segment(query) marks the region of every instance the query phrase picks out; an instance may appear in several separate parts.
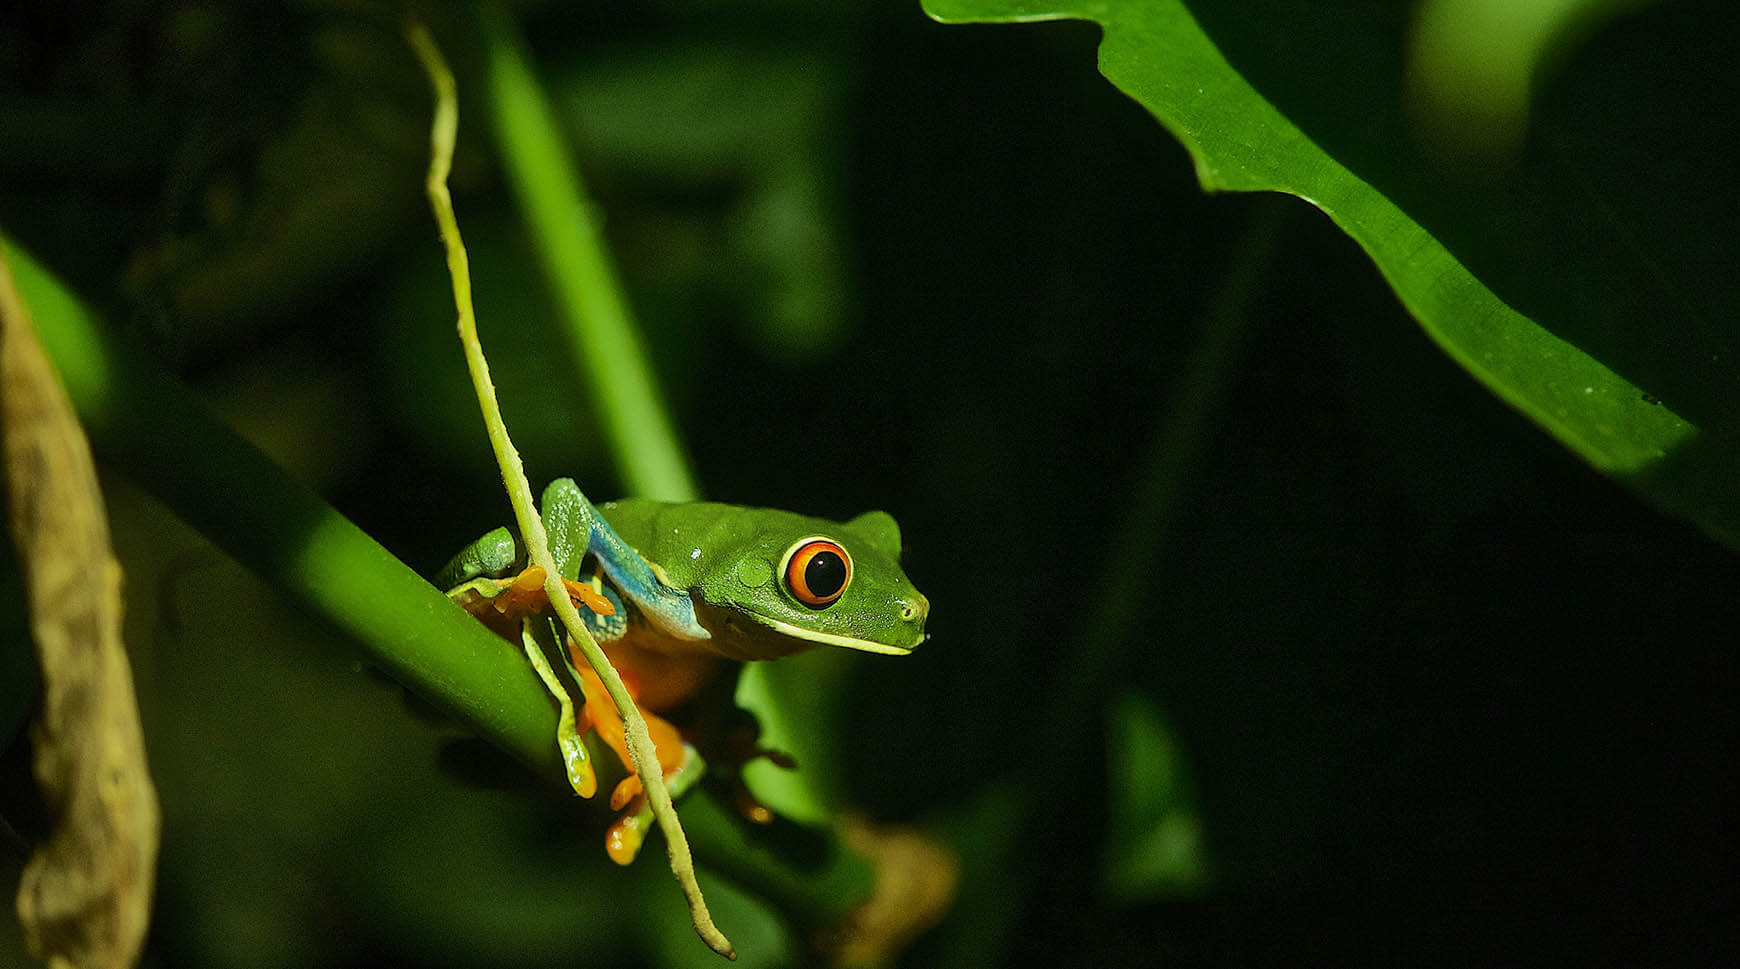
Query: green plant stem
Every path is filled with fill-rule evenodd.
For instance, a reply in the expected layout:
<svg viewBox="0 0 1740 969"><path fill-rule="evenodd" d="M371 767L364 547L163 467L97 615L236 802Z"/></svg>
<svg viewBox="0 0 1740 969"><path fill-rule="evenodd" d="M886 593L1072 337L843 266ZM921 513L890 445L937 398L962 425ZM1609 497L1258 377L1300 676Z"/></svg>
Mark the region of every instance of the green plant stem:
<svg viewBox="0 0 1740 969"><path fill-rule="evenodd" d="M601 220L588 200L551 105L534 76L523 43L512 20L493 2L478 2L473 7L482 38L485 90L500 160L533 241L533 249L559 313L561 328L581 385L587 388L629 494L669 501L694 501L699 494L660 394L602 236Z"/></svg>
<svg viewBox="0 0 1740 969"><path fill-rule="evenodd" d="M48 350L100 457L154 494L184 520L269 583L336 625L367 650L370 660L478 733L542 772L561 772L548 743L551 713L534 676L517 650L509 649L424 580L221 422L180 384L148 362L133 348L111 338L84 307L24 251L7 243L7 257Z"/></svg>
<svg viewBox="0 0 1740 969"><path fill-rule="evenodd" d="M735 948L713 922L696 877L689 843L677 817L647 725L623 681L592 636L570 600L553 555L520 458L503 420L478 334L470 286L468 261L447 185L457 128L457 98L453 76L426 29L414 23L406 32L431 81L436 101L431 133L431 160L425 186L446 250L458 316L457 327L482 414L521 535L533 563L544 571L546 598L610 696L624 727L630 759L665 839L672 871L685 896L695 930L711 949L728 959L736 960Z"/></svg>

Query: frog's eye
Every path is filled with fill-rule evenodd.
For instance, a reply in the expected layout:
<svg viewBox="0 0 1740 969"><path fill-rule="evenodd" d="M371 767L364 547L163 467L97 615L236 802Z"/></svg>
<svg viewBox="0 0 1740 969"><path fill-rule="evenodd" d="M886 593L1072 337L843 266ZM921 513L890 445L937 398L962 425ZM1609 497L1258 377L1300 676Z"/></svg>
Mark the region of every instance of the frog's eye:
<svg viewBox="0 0 1740 969"><path fill-rule="evenodd" d="M782 572L786 587L798 601L813 608L824 608L839 599L851 580L852 564L849 555L841 545L824 537L813 537L799 541L788 551Z"/></svg>

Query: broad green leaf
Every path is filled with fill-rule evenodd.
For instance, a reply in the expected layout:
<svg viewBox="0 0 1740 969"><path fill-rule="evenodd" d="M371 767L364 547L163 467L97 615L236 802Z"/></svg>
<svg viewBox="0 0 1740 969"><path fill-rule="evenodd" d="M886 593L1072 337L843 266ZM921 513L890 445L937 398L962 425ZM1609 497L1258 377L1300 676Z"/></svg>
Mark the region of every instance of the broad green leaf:
<svg viewBox="0 0 1740 969"><path fill-rule="evenodd" d="M1661 508L1688 516L1730 547L1740 547L1733 469L1740 454L1740 347L1735 347L1740 300L1728 236L1739 208L1733 138L1725 131L1740 99L1727 59L1740 25L1732 5L1556 1L1514 27L1527 35L1511 45L1468 43L1473 60L1460 61L1447 39L1485 0L1431 0L1420 8L1378 0L1217 2L1152 0L1025 4L1006 0L926 0L926 10L939 20L997 22L1079 18L1103 25L1099 69L1184 143L1207 190L1290 192L1320 208L1365 249L1403 303L1436 342L1475 377L1598 469L1625 479ZM1481 83L1447 83L1443 77L1507 55L1514 61L1486 71L1497 86L1532 78L1533 102L1456 113ZM1594 16L1640 5L1649 8L1591 31Z"/></svg>

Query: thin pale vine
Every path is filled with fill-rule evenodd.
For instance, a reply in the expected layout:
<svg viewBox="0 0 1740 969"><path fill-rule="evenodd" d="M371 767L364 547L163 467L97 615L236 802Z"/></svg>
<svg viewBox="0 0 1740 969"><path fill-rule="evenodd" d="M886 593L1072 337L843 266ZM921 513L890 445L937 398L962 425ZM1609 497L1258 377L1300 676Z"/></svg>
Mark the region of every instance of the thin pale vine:
<svg viewBox="0 0 1740 969"><path fill-rule="evenodd" d="M431 36L420 24L411 24L405 33L430 79L437 103L431 131L431 159L425 186L445 246L458 316L458 328L479 404L521 534L534 564L544 569L546 595L566 629L604 685L624 723L631 760L666 841L671 869L684 893L696 931L712 950L734 961L736 955L732 945L712 921L696 877L688 842L676 815L646 724L614 668L585 626L561 581L517 451L512 445L500 411L476 329L467 258L446 184L457 130L457 99L453 77Z"/></svg>

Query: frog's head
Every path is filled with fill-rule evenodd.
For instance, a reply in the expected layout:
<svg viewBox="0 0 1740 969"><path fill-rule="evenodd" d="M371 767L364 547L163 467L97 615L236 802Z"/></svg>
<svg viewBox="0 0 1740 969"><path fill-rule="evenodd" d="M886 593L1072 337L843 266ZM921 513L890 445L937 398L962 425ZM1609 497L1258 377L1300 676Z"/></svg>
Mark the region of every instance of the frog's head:
<svg viewBox="0 0 1740 969"><path fill-rule="evenodd" d="M900 568L901 539L896 521L886 513L874 510L842 523L780 511L758 509L735 516L731 538L714 542L709 554L700 557L685 584L695 596L698 619L713 633L716 648L737 659L772 659L819 644L896 655L905 654L923 642L929 605Z"/></svg>

